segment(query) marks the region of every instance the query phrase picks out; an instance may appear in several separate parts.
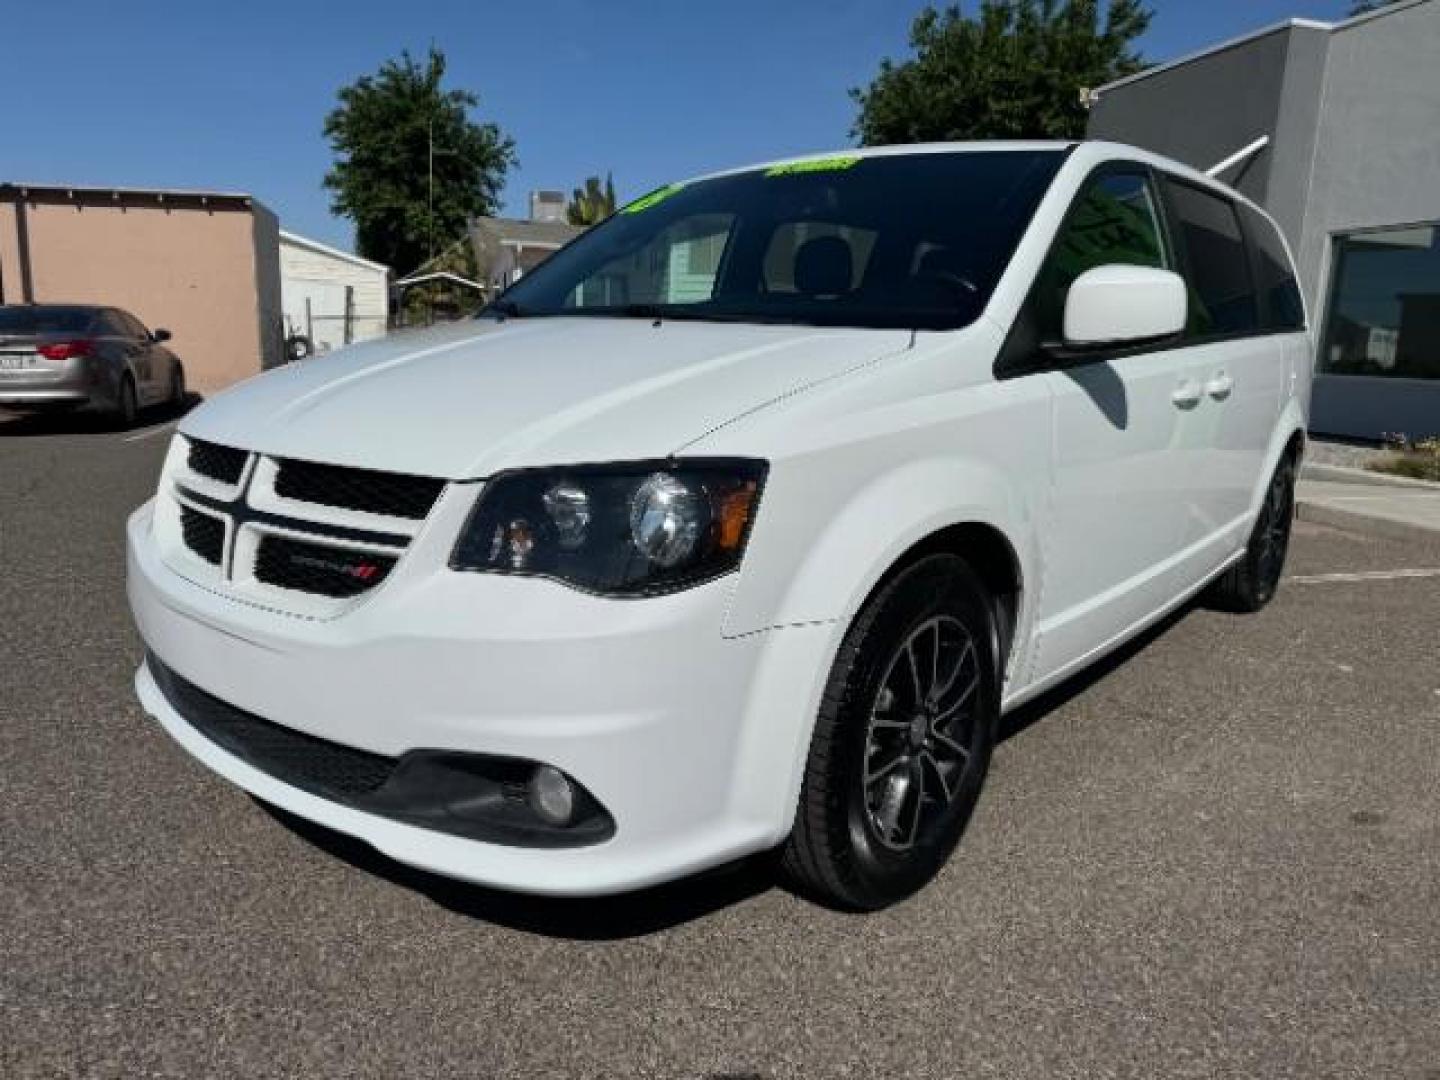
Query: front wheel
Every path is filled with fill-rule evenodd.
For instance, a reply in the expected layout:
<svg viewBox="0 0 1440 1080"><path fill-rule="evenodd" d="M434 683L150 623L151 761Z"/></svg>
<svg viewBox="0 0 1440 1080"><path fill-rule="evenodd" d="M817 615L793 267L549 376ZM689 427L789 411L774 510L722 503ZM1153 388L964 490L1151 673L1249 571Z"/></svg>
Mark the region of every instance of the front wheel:
<svg viewBox="0 0 1440 1080"><path fill-rule="evenodd" d="M808 758L794 829L781 861L788 876L805 892L838 906L858 910L877 910L917 892L940 870L958 842L969 819L987 771L997 725L999 696L994 607L984 587L962 558L942 554L921 558L900 571L867 602L842 643L823 698Z"/></svg>
<svg viewBox="0 0 1440 1080"><path fill-rule="evenodd" d="M1270 481L1244 554L1240 560L1220 577L1211 588L1208 598L1212 605L1223 610L1241 613L1255 613L1271 601L1277 590L1286 560L1295 512L1296 461L1294 454L1287 454L1280 463Z"/></svg>

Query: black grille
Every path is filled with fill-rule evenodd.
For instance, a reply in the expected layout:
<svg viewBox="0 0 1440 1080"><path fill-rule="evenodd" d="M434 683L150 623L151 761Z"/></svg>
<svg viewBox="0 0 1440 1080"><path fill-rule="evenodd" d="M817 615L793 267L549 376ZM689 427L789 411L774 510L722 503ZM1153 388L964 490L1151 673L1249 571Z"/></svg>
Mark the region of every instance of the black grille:
<svg viewBox="0 0 1440 1080"><path fill-rule="evenodd" d="M379 585L388 575L396 560L390 556L351 551L272 535L261 538L257 553L254 571L258 580L278 587L338 598L357 596Z"/></svg>
<svg viewBox="0 0 1440 1080"><path fill-rule="evenodd" d="M187 464L193 472L227 484L239 484L248 455L246 451L199 440L191 439Z"/></svg>
<svg viewBox="0 0 1440 1080"><path fill-rule="evenodd" d="M427 516L446 484L443 480L404 474L358 469L283 459L278 462L275 490L281 497L328 506L422 521Z"/></svg>
<svg viewBox="0 0 1440 1080"><path fill-rule="evenodd" d="M182 536L186 546L193 552L212 564L218 565L222 562L225 530L225 525L220 519L196 511L187 506L180 506Z"/></svg>
<svg viewBox="0 0 1440 1080"><path fill-rule="evenodd" d="M147 656L147 665L162 693L181 716L210 740L240 759L288 784L324 797L343 800L375 791L384 785L397 765L395 759L330 742L278 725L229 705L174 673L152 653Z"/></svg>

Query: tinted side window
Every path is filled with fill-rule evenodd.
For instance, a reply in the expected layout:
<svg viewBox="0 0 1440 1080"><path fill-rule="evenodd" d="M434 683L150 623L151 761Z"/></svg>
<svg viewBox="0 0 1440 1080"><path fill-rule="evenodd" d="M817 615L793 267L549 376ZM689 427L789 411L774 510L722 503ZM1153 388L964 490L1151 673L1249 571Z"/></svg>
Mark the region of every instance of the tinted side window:
<svg viewBox="0 0 1440 1080"><path fill-rule="evenodd" d="M1261 325L1268 330L1302 330L1305 324L1304 308L1300 290L1283 243L1275 226L1262 215L1247 206L1241 206L1241 213L1252 250L1256 289L1261 308Z"/></svg>
<svg viewBox="0 0 1440 1080"><path fill-rule="evenodd" d="M1088 181L1077 197L1055 241L1032 294L1042 340L1059 341L1061 334L1065 301L1072 283L1086 271L1103 265L1120 264L1169 269L1172 264L1166 252L1159 203L1147 171L1109 172Z"/></svg>
<svg viewBox="0 0 1440 1080"><path fill-rule="evenodd" d="M1166 186L1172 225L1183 254L1190 295L1189 334L1196 336L1242 333L1258 329L1259 323L1248 258L1235 207L1227 200L1210 192L1166 178Z"/></svg>

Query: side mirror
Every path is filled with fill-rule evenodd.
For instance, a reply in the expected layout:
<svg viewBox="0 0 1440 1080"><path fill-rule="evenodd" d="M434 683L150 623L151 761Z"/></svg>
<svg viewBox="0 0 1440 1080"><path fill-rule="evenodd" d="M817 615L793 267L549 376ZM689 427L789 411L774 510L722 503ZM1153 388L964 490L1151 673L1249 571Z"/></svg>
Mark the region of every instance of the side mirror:
<svg viewBox="0 0 1440 1080"><path fill-rule="evenodd" d="M151 335L152 340L156 343L162 343L171 340L172 336L171 332L167 329L160 328L153 331Z"/></svg>
<svg viewBox="0 0 1440 1080"><path fill-rule="evenodd" d="M1187 290L1184 280L1173 272L1160 269L1117 264L1097 267L1083 273L1071 286L1065 304L1063 331L1065 346L1076 348L1133 344L1179 334L1185 327L1187 312Z"/></svg>

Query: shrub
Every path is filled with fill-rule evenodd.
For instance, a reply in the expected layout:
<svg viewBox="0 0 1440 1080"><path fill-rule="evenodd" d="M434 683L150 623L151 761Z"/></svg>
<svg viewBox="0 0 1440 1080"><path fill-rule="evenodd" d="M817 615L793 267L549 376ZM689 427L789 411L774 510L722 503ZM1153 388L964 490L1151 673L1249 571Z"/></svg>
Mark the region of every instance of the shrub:
<svg viewBox="0 0 1440 1080"><path fill-rule="evenodd" d="M1412 440L1403 435L1388 435L1385 440L1389 451L1389 455L1367 466L1373 471L1417 479L1440 482L1440 437Z"/></svg>

